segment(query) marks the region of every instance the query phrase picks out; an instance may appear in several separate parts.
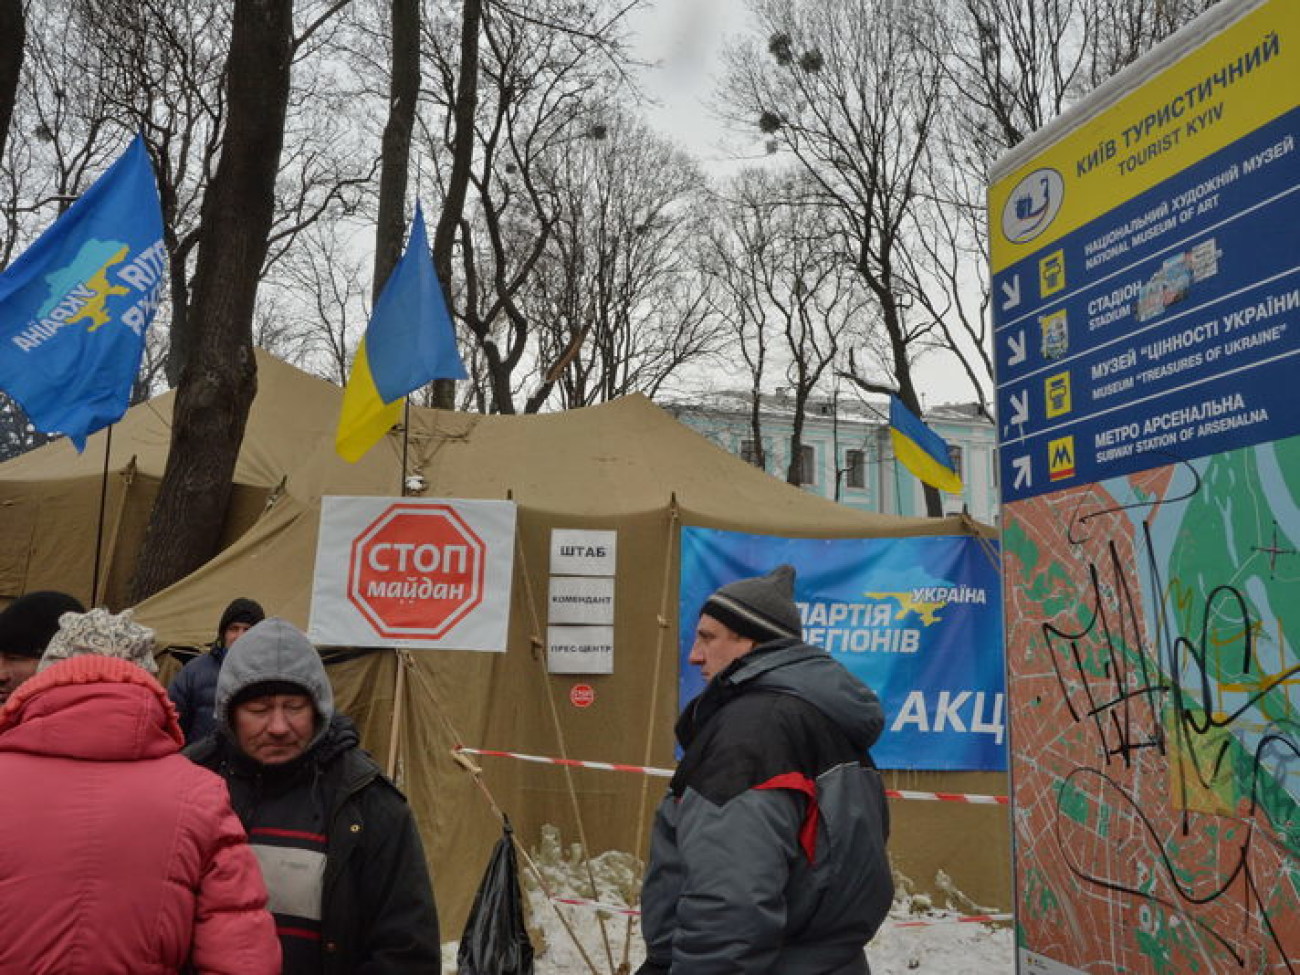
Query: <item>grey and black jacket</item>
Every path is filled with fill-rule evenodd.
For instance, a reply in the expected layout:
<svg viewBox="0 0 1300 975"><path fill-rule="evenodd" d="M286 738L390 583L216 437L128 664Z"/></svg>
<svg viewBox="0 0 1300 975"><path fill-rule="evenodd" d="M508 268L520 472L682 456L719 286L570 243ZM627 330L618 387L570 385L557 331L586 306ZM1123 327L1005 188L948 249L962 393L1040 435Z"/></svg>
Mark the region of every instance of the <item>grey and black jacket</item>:
<svg viewBox="0 0 1300 975"><path fill-rule="evenodd" d="M684 754L656 817L642 899L642 925L648 950L644 974L705 975L728 973L798 975L851 975L868 971L863 948L885 918L894 894L886 847L889 825L883 786L867 752L883 729L884 714L876 695L821 649L788 639L764 644L730 664L683 712L676 729Z"/></svg>

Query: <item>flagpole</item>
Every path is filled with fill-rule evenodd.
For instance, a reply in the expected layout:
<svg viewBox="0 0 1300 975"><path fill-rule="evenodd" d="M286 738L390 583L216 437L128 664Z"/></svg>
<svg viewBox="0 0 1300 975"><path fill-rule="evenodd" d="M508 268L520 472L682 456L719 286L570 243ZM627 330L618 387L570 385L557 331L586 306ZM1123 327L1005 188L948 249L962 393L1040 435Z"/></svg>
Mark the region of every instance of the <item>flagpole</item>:
<svg viewBox="0 0 1300 975"><path fill-rule="evenodd" d="M91 608L98 604L98 592L103 542L103 534L106 510L106 499L111 447L111 437L114 424L109 424L106 428L105 446L100 495L91 594Z"/></svg>
<svg viewBox="0 0 1300 975"><path fill-rule="evenodd" d="M408 452L410 417L410 404L409 395L404 398L402 444L401 477L399 488L399 497L406 497L406 476L408 460Z"/></svg>

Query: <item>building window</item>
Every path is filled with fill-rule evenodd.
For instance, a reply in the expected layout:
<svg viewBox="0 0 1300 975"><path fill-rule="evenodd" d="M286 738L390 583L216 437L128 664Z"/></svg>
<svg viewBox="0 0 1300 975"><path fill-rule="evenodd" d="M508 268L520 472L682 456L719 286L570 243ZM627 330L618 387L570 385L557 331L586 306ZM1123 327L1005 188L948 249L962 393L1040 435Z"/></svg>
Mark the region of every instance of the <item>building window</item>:
<svg viewBox="0 0 1300 975"><path fill-rule="evenodd" d="M952 468L956 473L958 477L964 479L963 462L963 448L958 445L953 445L949 444L948 449L949 457Z"/></svg>
<svg viewBox="0 0 1300 975"><path fill-rule="evenodd" d="M799 484L808 485L816 483L816 462L814 446L808 445L801 445L799 455Z"/></svg>
<svg viewBox="0 0 1300 975"><path fill-rule="evenodd" d="M764 466L755 440L742 440L741 445L740 455L743 460L751 465L763 468Z"/></svg>
<svg viewBox="0 0 1300 975"><path fill-rule="evenodd" d="M851 449L846 451L846 483L849 488L862 489L866 487L865 480L865 451L858 449Z"/></svg>

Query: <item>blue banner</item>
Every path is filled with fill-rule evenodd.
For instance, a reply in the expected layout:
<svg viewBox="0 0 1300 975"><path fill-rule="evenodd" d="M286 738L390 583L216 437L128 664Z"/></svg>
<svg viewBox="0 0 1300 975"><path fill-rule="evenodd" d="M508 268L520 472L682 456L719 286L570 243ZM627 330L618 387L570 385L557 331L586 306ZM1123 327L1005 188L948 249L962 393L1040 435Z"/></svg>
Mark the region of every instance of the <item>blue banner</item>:
<svg viewBox="0 0 1300 975"><path fill-rule="evenodd" d="M153 171L143 139L137 136L122 156L0 276L0 387L19 403L40 432L67 434L79 451L91 433L119 419L126 410L144 346L144 336L158 305L168 269L161 209Z"/></svg>
<svg viewBox="0 0 1300 975"><path fill-rule="evenodd" d="M679 601L679 707L703 690L703 680L688 660L701 605L720 586L735 579L763 574L782 562L796 567L796 593L807 642L823 647L878 694L886 711L886 729L871 754L880 768L916 770L1005 770L1005 677L1002 634L1000 575L990 552L978 538L952 536L864 539L794 539L687 527L682 529Z"/></svg>

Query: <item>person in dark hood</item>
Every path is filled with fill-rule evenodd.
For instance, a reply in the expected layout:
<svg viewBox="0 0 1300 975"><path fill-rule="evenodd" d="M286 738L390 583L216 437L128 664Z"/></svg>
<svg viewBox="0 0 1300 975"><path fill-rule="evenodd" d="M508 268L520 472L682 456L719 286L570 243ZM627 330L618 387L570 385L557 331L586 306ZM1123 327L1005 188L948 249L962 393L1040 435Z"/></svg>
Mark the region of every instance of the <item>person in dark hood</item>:
<svg viewBox="0 0 1300 975"><path fill-rule="evenodd" d="M319 655L304 633L285 620L271 617L255 625L229 650L219 675L215 697L216 732L184 750L192 760L225 778L235 810L260 861L283 951L285 975L415 975L440 971L440 944L438 919L426 861L414 819L405 798L362 748L353 722L335 711L332 689Z"/></svg>
<svg viewBox="0 0 1300 975"><path fill-rule="evenodd" d="M656 815L641 903L647 958L638 975L760 975L867 975L864 947L886 917L893 898L892 872L886 852L889 824L883 785L868 753L885 725L878 696L823 650L802 642L792 566L781 565L765 576L739 580L719 588L703 605L689 659L708 681L705 690L686 706L675 729L684 753Z"/></svg>
<svg viewBox="0 0 1300 975"><path fill-rule="evenodd" d="M212 733L216 726L213 710L218 677L227 652L242 635L266 616L260 603L245 597L239 597L231 601L222 614L217 629L217 637L209 651L189 661L172 680L167 692L178 712L181 727L187 743L195 742Z"/></svg>
<svg viewBox="0 0 1300 975"><path fill-rule="evenodd" d="M60 619L65 612L84 613L86 608L75 597L58 591L42 590L23 595L7 606L0 614L0 707L4 704L17 688L36 673L38 664L51 639L59 629Z"/></svg>

